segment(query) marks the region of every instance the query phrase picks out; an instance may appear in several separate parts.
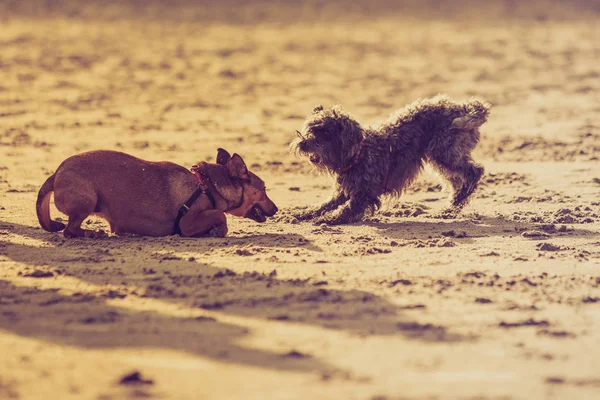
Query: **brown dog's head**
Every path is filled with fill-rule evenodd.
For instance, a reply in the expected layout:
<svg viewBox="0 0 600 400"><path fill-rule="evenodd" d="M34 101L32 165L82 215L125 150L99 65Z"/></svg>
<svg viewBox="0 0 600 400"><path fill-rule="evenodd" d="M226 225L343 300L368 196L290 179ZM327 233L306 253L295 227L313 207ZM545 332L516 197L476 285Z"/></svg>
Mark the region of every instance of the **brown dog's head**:
<svg viewBox="0 0 600 400"><path fill-rule="evenodd" d="M225 150L219 147L217 155L217 164L226 168L221 171L226 173L230 184L221 185L217 189L226 200L231 201L235 199L233 208L225 211L231 214L237 216L248 218L260 223L265 222L267 217L273 216L278 210L277 206L267 196L265 184L258 176L248 170L242 158L237 153L232 156ZM219 186L219 181L214 181L215 186Z"/></svg>
<svg viewBox="0 0 600 400"><path fill-rule="evenodd" d="M335 106L325 109L321 106L316 106L305 121L301 132L297 131L298 137L290 145L291 150L297 155L307 157L316 169L327 172L336 173L351 161L363 138L363 131L359 124L339 107Z"/></svg>

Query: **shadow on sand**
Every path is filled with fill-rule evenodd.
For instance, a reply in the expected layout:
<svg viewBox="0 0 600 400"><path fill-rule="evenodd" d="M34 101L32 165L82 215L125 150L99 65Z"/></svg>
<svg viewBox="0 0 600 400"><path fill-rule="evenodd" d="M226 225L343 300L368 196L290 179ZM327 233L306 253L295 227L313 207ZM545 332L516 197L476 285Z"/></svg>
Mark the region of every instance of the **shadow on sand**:
<svg viewBox="0 0 600 400"><path fill-rule="evenodd" d="M9 233L27 238L49 241L54 244L38 246L4 240L0 242L0 254L12 261L25 264L23 279L55 279L66 276L96 285L98 289L66 295L59 282L51 289L17 285L8 281L0 281L0 328L22 335L69 345L91 348L146 347L174 349L227 362L285 370L330 372L332 368L319 360L317 356L306 357L293 351L280 353L242 347L236 344L240 338L251 333L247 327L219 321L219 315L235 315L274 321L281 324L291 322L364 336L375 335L399 335L411 340L434 342L453 342L476 339L449 332L445 327L418 323L408 318L399 307L372 293L358 290L343 291L331 289L309 280L277 280L276 273L266 274L256 272L239 274L230 270L207 265L194 259L175 256L171 252L202 252L216 246L257 244L285 249L308 241L298 234L267 235L254 237L216 239L146 238L111 238L104 240L63 240L62 236L47 233L37 228L0 221L0 226ZM154 312L142 312L116 306L118 299L130 296L157 299L171 304L211 311L210 317L185 318ZM106 304L115 298L116 303Z"/></svg>

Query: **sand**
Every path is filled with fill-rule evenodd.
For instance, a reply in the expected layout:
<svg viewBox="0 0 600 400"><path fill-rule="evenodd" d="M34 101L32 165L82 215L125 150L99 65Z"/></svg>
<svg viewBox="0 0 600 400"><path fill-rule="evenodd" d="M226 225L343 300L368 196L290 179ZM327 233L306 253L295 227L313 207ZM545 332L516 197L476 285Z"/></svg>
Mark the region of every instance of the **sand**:
<svg viewBox="0 0 600 400"><path fill-rule="evenodd" d="M0 399L349 399L372 400L427 399L595 399L600 397L600 78L600 39L598 2L451 2L314 2L246 3L233 1L162 5L157 1L91 2L84 7L74 1L11 1L0 6ZM461 101L476 95L494 104L475 157L486 167L486 176L468 208L456 219L440 219L449 193L427 169L401 199L389 199L380 211L358 224L331 227L292 222L290 208L319 202L327 197L331 181L288 153L288 145L311 107L339 103L364 124L375 124L414 99L444 92ZM169 160L188 167L201 160L213 161L219 146L242 155L252 170L267 182L269 194L282 211L265 224L229 217L230 234L223 239L117 237L70 240L41 229L34 214L37 189L65 157L98 148L121 150L149 160ZM107 225L94 217L87 222L92 229Z"/></svg>

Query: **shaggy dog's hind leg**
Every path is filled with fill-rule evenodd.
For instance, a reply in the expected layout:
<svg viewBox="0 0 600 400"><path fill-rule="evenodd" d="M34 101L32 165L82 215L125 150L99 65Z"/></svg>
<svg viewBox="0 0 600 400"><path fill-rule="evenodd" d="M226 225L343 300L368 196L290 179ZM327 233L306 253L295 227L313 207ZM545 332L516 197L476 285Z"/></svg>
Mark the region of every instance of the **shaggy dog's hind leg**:
<svg viewBox="0 0 600 400"><path fill-rule="evenodd" d="M470 160L461 168L464 183L460 189L453 194L452 207L461 210L468 201L470 196L476 189L484 173L484 168L480 165Z"/></svg>
<svg viewBox="0 0 600 400"><path fill-rule="evenodd" d="M432 165L445 179L451 183L453 189L453 193L451 197L451 207L457 211L463 208L466 204L470 196L476 189L480 180L484 173L484 168L480 165L474 162L469 158L465 158L455 163L441 162L438 160L429 160Z"/></svg>
<svg viewBox="0 0 600 400"><path fill-rule="evenodd" d="M470 195L474 192L484 172L483 167L472 160L471 153L479 141L480 134L477 129L458 129L455 125L457 121L464 125L463 128L474 121L470 117L465 120L464 118L457 118L453 123L453 127L448 131L434 137L427 150L427 158L437 171L452 184L453 190L453 194L451 200L451 208L455 211L460 211L466 204Z"/></svg>

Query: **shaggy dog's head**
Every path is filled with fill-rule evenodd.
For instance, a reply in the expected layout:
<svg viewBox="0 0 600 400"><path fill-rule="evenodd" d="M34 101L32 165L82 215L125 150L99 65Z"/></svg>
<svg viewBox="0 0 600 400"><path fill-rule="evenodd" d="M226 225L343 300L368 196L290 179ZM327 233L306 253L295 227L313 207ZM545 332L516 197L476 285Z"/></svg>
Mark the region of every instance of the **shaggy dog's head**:
<svg viewBox="0 0 600 400"><path fill-rule="evenodd" d="M363 131L358 123L336 105L326 109L321 106L315 107L304 123L301 131L297 131L298 137L290 145L291 150L297 155L306 157L319 170L332 173L339 173L355 156L363 139Z"/></svg>

